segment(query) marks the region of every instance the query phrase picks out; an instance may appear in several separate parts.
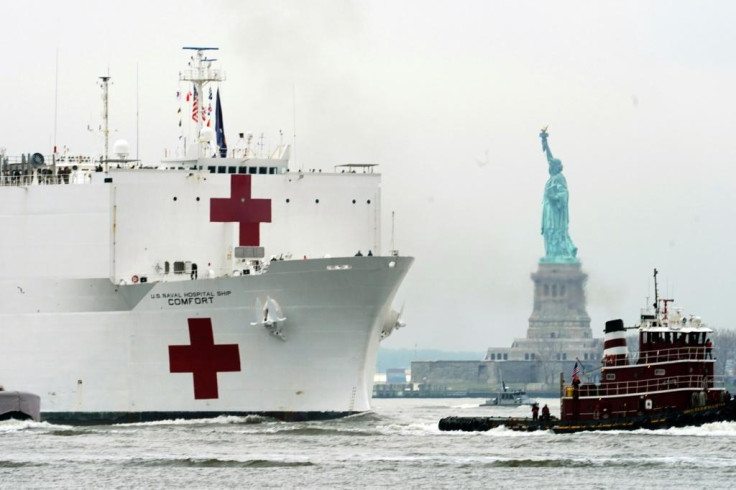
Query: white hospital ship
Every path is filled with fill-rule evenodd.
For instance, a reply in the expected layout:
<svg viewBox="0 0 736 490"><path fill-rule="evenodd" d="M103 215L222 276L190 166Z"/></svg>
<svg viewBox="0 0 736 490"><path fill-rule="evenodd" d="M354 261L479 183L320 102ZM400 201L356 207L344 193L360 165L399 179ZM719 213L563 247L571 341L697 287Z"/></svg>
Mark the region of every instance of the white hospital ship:
<svg viewBox="0 0 736 490"><path fill-rule="evenodd" d="M60 421L113 422L206 417L224 414L261 414L287 420L332 418L369 410L378 343L403 323L391 303L414 258L382 251L380 177L371 165L348 165L331 172L301 172L289 168L290 146L282 144L266 156L254 151L248 144L229 149L216 143L222 121L214 121L215 130L205 124L204 93L224 76L206 57L207 48L191 48L191 64L179 77L191 90L186 95L198 137L176 157L150 167L127 159L125 144L115 144L114 157L103 156L99 161L55 154L12 158L2 154L0 197L0 383L5 389L30 391L40 396L43 419ZM105 101L108 77L102 77Z"/></svg>

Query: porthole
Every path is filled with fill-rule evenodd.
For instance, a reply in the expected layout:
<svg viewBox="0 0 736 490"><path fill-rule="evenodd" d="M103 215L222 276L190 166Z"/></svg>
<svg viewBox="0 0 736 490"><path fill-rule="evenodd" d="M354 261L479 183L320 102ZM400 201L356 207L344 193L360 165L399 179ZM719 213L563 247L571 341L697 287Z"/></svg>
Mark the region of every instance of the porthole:
<svg viewBox="0 0 736 490"><path fill-rule="evenodd" d="M291 202L290 201L289 197L288 199L287 197L285 201L287 202L285 203L287 203Z"/></svg>
<svg viewBox="0 0 736 490"><path fill-rule="evenodd" d="M315 203L318 204L319 203L319 199L315 199Z"/></svg>
<svg viewBox="0 0 736 490"><path fill-rule="evenodd" d="M200 201L200 197L196 197L196 201L199 202Z"/></svg>
<svg viewBox="0 0 736 490"><path fill-rule="evenodd" d="M356 204L356 200L354 198L352 201L353 204Z"/></svg>
<svg viewBox="0 0 736 490"><path fill-rule="evenodd" d="M367 204L371 204L371 200L367 200Z"/></svg>
<svg viewBox="0 0 736 490"><path fill-rule="evenodd" d="M177 196L173 197L173 201L177 201L177 197L175 197Z"/></svg>

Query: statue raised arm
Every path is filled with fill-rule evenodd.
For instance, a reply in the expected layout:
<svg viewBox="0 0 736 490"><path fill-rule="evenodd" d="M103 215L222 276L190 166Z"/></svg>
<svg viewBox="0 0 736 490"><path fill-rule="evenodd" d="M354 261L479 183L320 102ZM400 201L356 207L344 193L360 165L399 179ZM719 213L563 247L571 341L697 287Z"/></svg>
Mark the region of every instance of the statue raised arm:
<svg viewBox="0 0 736 490"><path fill-rule="evenodd" d="M562 172L563 167L561 161L553 157L547 140L548 138L547 127L543 127L539 135L542 141L542 148L546 155L548 163L549 178L545 185L543 201L543 213L541 227L541 233L544 237L545 251L545 257L540 261L555 263L577 262L577 249L569 236L568 229L569 220L568 203L569 194L565 178Z"/></svg>
<svg viewBox="0 0 736 490"><path fill-rule="evenodd" d="M541 131L539 135L542 140L542 148L546 155L549 163L553 158L549 145L547 140L548 136L547 130L548 126L546 126L541 129Z"/></svg>

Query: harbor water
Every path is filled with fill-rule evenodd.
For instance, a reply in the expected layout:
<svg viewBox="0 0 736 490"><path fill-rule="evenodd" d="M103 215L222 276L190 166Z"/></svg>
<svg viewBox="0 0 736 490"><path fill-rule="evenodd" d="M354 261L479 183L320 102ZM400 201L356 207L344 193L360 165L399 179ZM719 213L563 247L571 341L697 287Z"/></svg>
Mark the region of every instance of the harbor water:
<svg viewBox="0 0 736 490"><path fill-rule="evenodd" d="M558 436L549 432L517 433L501 428L479 433L439 432L437 422L445 416L527 416L530 407L478 407L483 399L375 399L372 412L334 421L287 423L256 417L220 417L215 419L98 426L79 426L13 421L0 422L0 488L481 488L731 488L736 480L736 423L717 423L701 427L649 431L584 433ZM540 404L548 403L554 416L559 412L559 400L541 399Z"/></svg>

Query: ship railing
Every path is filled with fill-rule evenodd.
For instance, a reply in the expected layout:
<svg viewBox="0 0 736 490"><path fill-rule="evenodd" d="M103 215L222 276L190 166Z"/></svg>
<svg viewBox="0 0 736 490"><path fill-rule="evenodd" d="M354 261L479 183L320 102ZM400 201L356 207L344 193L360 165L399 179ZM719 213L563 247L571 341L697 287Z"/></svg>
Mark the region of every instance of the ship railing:
<svg viewBox="0 0 736 490"><path fill-rule="evenodd" d="M613 396L652 393L653 392L685 389L704 390L725 388L726 376L694 375L680 375L682 376L659 377L652 379L616 382L605 382L599 385L589 384L584 384L579 387L579 396L585 397ZM574 392L570 386L567 392L567 397L572 396Z"/></svg>
<svg viewBox="0 0 736 490"><path fill-rule="evenodd" d="M704 360L712 357L712 353L704 346L689 346L685 347L681 347L661 349L652 349L636 352L630 355L631 361L638 364L646 364L656 362L665 362L681 360Z"/></svg>
<svg viewBox="0 0 736 490"><path fill-rule="evenodd" d="M22 187L40 185L82 184L91 182L91 174L88 172L75 171L71 172L63 172L56 175L50 174L8 174L4 173L0 174L0 187L11 187L9 186Z"/></svg>

